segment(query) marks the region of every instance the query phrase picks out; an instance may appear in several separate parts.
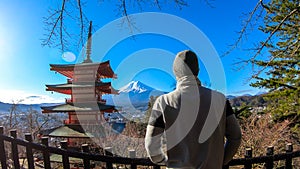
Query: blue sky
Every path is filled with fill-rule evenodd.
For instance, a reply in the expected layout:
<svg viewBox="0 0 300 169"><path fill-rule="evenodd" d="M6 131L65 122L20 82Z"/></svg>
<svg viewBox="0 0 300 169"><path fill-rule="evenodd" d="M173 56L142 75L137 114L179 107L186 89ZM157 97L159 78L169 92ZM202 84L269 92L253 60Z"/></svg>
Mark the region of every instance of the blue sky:
<svg viewBox="0 0 300 169"><path fill-rule="evenodd" d="M71 58L64 58L58 48L42 47L41 40L46 32L44 28L43 17L49 16L48 11L50 6L54 7L58 6L60 1L43 0L45 1L33 0L0 0L0 75L1 79L0 88L0 101L8 102L14 100L31 96L40 96L40 102L55 102L62 100L66 96L45 91L45 84L58 84L66 82L66 78L49 70L49 64L54 63L64 64L81 62L80 49L74 47L69 49L68 52L72 52L76 58L73 62ZM142 57L156 52L165 55L157 63L170 67L175 54L180 51L189 48L186 44L167 36L151 34L136 35L135 38L127 38L118 43L106 53L103 59L109 59L113 68L118 75L118 79L114 80L113 84L115 88L120 88L132 80L139 80L152 87L170 92L175 83L174 76L159 69L153 68L138 71L133 68L136 66L127 63L120 68L120 66L130 56L142 64L147 61ZM154 7L145 6L142 12L161 12L177 16L186 20L194 25L205 34L220 55L227 50L237 37L236 32L240 30L242 21L246 19L242 14L249 12L254 8L256 1L224 1L218 0L212 1L214 8L209 7L204 1L198 0L193 0L188 2L189 6L179 9L173 4L162 4L161 11ZM233 64L239 58L248 57L249 52L238 49L227 56L220 58L222 62L226 78L226 94L231 94L238 95L247 93L254 94L260 90L249 86L247 80L251 75L252 71L250 66L235 72ZM98 3L89 0L85 8L87 18L93 21L95 32L109 23L120 17L117 13L117 7L115 2L109 1ZM244 48L251 47L255 41L262 37L261 33L254 30L242 44ZM205 69L205 65L201 65L201 71L199 78L204 84L209 85L210 81ZM133 9L136 7L128 6L128 14L140 12L141 11ZM101 45L105 45L107 39L103 38L101 42L97 44L101 50ZM96 62L99 56L92 55L92 59ZM127 76L131 72L133 76ZM120 25L120 29L125 29ZM71 31L76 29L71 27Z"/></svg>

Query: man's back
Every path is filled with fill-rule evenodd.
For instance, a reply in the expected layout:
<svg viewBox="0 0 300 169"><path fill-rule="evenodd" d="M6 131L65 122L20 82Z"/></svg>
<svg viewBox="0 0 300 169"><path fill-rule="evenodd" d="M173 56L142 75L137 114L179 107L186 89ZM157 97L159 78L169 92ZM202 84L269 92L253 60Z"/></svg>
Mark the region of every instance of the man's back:
<svg viewBox="0 0 300 169"><path fill-rule="evenodd" d="M162 115L165 126L167 145L167 154L168 158L167 165L170 168L220 168L223 164L224 146L225 124L226 120L224 108L226 100L222 94L197 85L197 91L192 84L186 85L182 83L178 85L176 90L168 94L161 96L157 101L161 107L165 107ZM209 127L209 130L215 130L213 131L202 131L209 113L213 113L214 119L219 121L219 123ZM212 134L203 143L199 143L199 138L202 132L207 132ZM157 110L157 107L153 108ZM213 104L218 102L218 104ZM214 98L214 100L210 99Z"/></svg>
<svg viewBox="0 0 300 169"><path fill-rule="evenodd" d="M176 56L173 67L174 74L176 75L177 83L176 90L168 94L160 96L156 101L153 106L147 129L145 141L145 146L150 159L154 162L160 164L166 164L168 168L189 168L216 169L220 168L231 160L238 148L241 140L241 134L239 126L236 120L231 107L224 95L218 92L202 87L197 77L199 71L197 57L192 51L183 51ZM166 136L167 154L162 151L162 146L161 141L164 135ZM226 143L224 149L224 137L226 137Z"/></svg>

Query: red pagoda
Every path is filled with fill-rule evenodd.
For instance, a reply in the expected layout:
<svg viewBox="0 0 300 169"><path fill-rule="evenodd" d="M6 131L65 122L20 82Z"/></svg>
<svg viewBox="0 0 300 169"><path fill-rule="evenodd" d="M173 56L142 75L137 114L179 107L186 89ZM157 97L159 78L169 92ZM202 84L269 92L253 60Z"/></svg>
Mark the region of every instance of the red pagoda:
<svg viewBox="0 0 300 169"><path fill-rule="evenodd" d="M101 80L108 78L117 78L110 65L109 61L98 63L93 63L90 57L91 55L91 41L92 43L91 34L92 22L90 22L87 47L86 48L86 58L81 64L50 64L50 70L57 72L67 77L67 82L63 84L50 85L46 85L46 91L52 91L64 94L69 95L64 104L47 107L42 107L42 113L68 113L68 119L64 120L64 126L59 127L49 131L46 135L50 137L67 138L71 147L78 143L78 138L89 138L94 136L82 129L84 125L99 125L104 118L103 114L115 112L117 111L114 106L106 104L106 100L102 98L102 94L117 94L117 90L113 89L110 82L104 82Z"/></svg>

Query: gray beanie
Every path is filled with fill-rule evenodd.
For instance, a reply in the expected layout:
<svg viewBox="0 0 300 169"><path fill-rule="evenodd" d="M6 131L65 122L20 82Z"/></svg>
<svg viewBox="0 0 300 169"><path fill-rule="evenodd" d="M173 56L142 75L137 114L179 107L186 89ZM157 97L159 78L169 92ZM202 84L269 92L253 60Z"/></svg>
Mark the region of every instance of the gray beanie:
<svg viewBox="0 0 300 169"><path fill-rule="evenodd" d="M177 54L173 64L173 71L176 77L179 78L183 77L184 76L189 76L191 75L198 76L199 70L198 59L196 54L192 51L188 50L183 50L185 51L182 51Z"/></svg>

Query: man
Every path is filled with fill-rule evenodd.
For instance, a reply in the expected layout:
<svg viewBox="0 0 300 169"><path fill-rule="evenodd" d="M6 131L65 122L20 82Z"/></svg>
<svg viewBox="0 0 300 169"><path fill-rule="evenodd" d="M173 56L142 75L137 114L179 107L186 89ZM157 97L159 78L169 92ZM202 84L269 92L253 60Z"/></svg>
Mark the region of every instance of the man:
<svg viewBox="0 0 300 169"><path fill-rule="evenodd" d="M198 78L199 68L197 56L193 51L185 50L177 54L173 66L173 71L176 77L177 83L175 90L167 94L158 97L154 104L148 124L145 140L145 146L151 161L157 164L165 165L169 168L200 169L220 169L230 161L238 149L241 141L241 134L240 127L235 117L233 110L223 94L209 89L202 86ZM162 149L166 147L166 152ZM163 146L164 141L167 144Z"/></svg>

